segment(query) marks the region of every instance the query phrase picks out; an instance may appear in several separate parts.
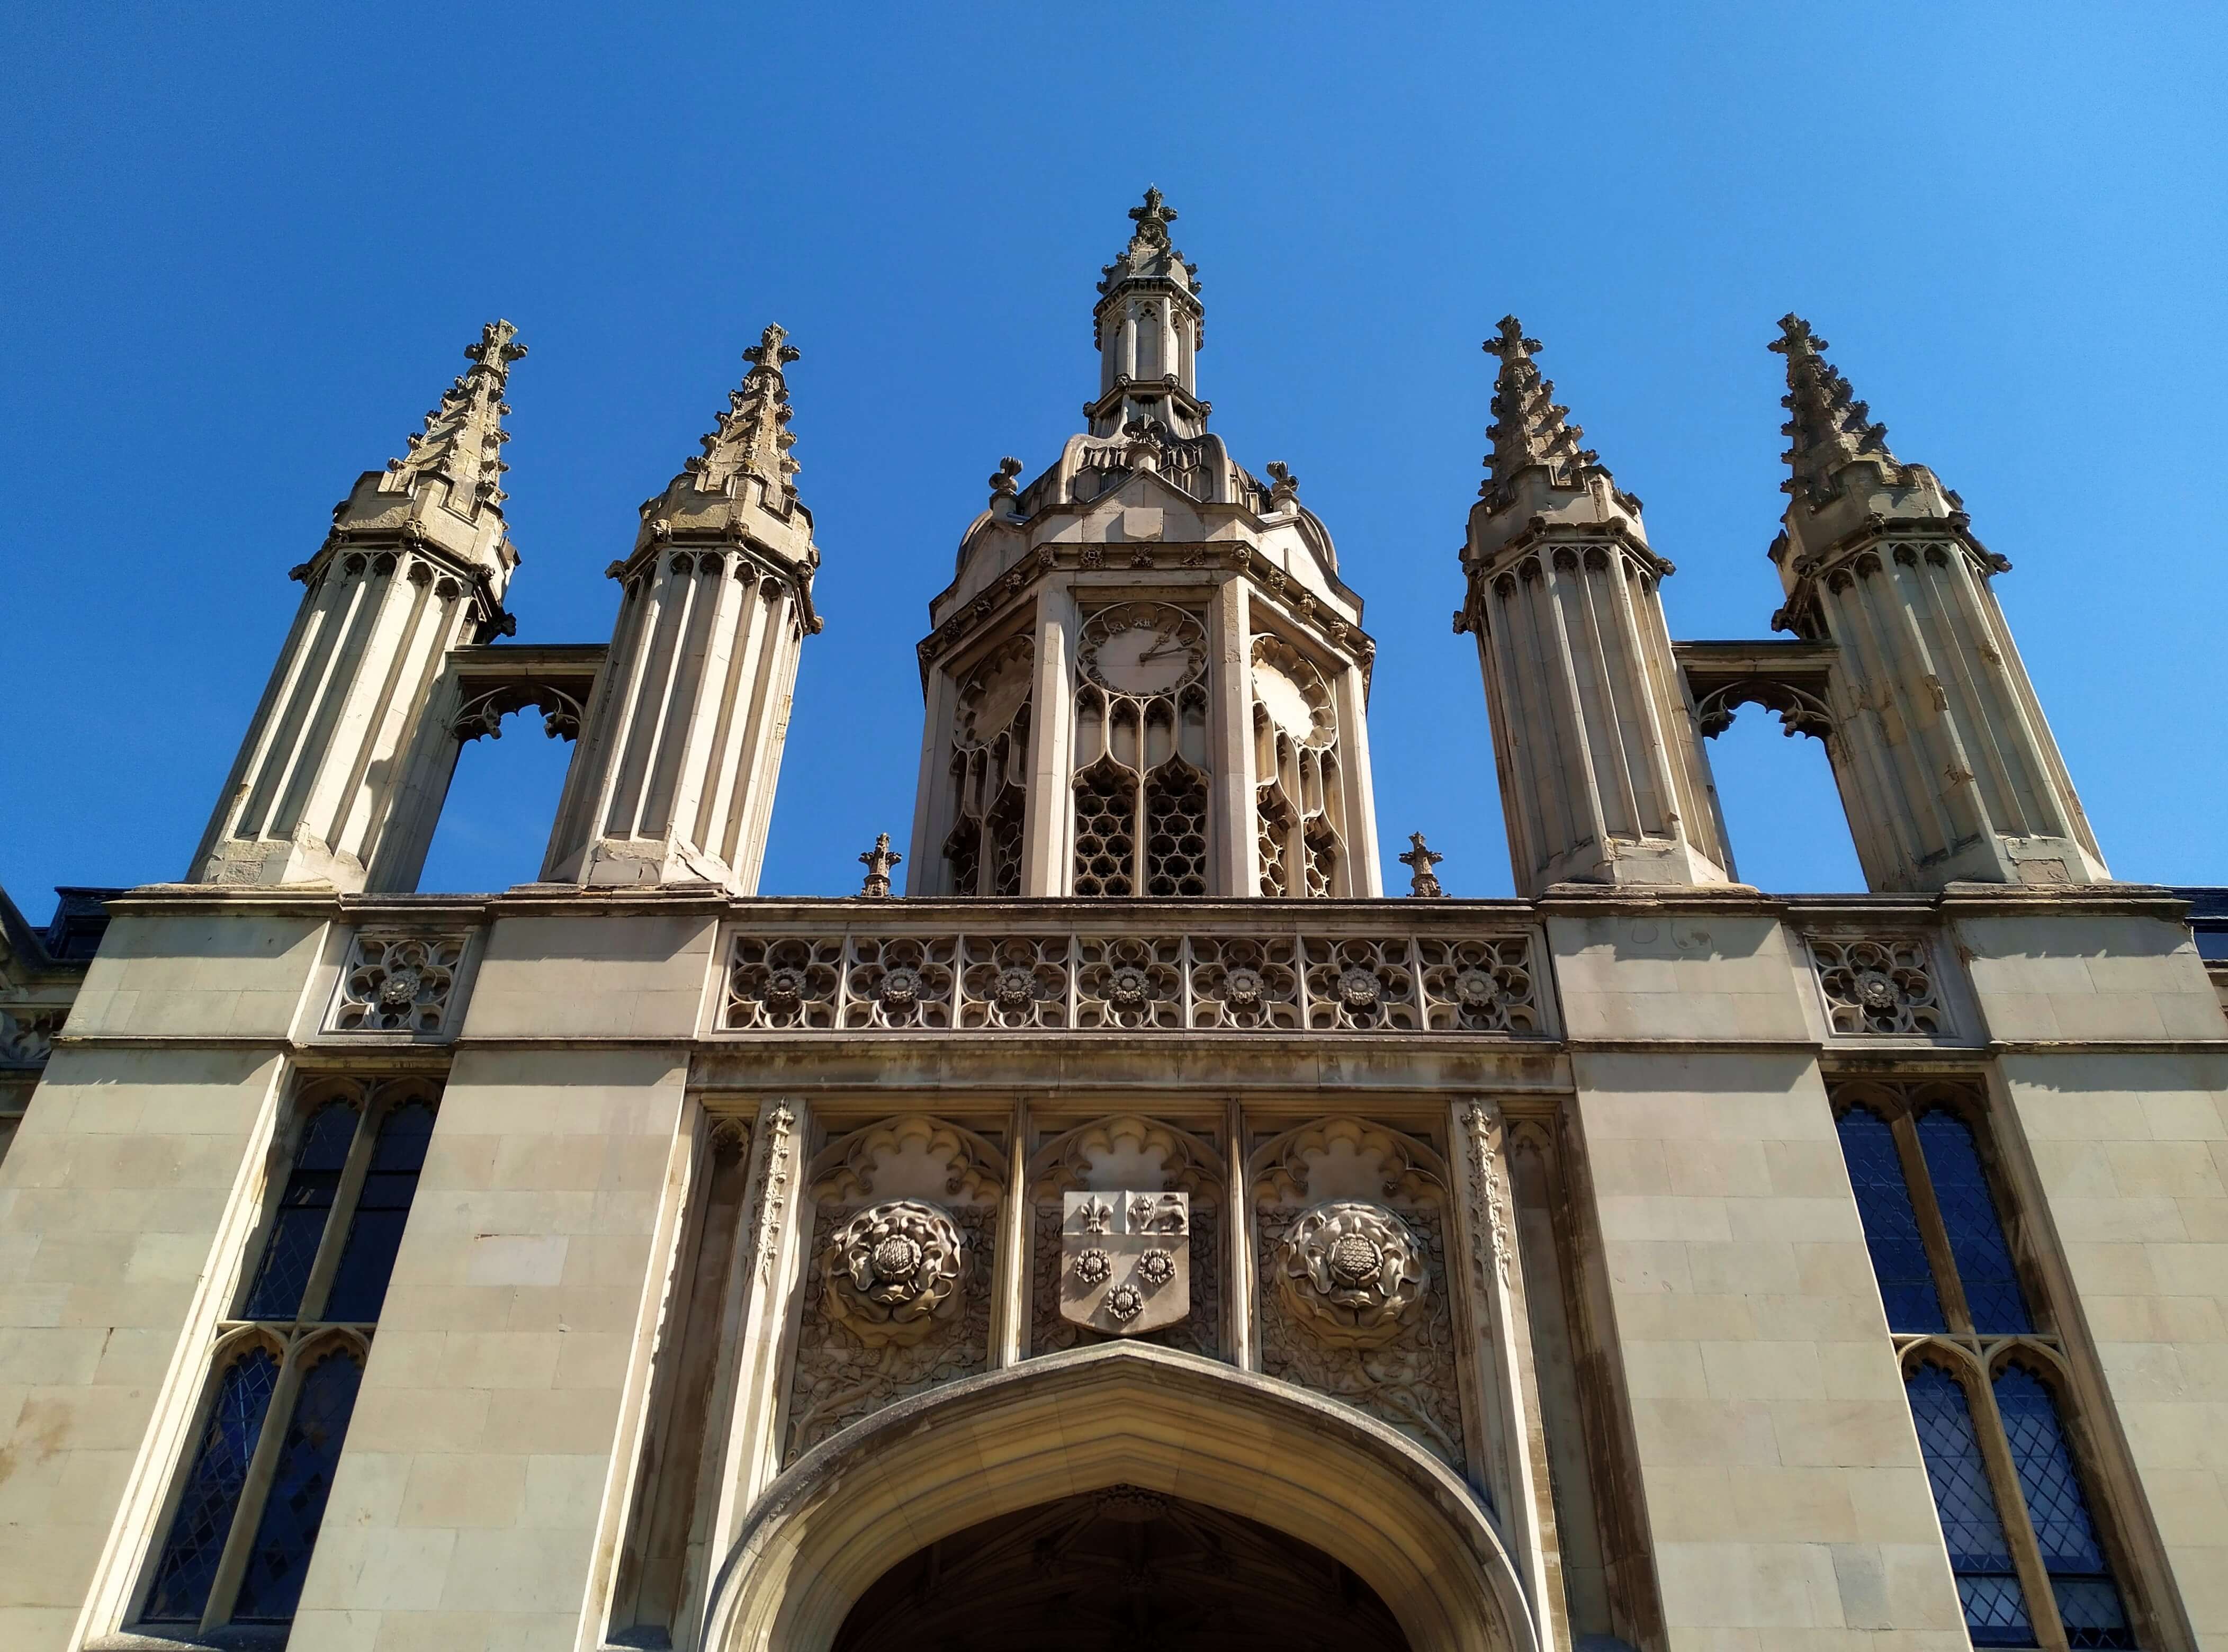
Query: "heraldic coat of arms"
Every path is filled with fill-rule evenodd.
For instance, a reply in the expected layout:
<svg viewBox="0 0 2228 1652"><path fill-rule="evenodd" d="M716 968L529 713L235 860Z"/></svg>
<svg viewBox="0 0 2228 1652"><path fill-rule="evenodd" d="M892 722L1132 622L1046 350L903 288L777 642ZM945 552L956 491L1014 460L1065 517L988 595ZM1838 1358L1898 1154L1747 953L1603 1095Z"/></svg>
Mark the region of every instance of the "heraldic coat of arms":
<svg viewBox="0 0 2228 1652"><path fill-rule="evenodd" d="M1065 1194L1060 1306L1063 1320L1105 1334L1128 1336L1164 1328L1185 1319L1189 1310L1189 1194L1155 1191L1083 1191Z"/></svg>

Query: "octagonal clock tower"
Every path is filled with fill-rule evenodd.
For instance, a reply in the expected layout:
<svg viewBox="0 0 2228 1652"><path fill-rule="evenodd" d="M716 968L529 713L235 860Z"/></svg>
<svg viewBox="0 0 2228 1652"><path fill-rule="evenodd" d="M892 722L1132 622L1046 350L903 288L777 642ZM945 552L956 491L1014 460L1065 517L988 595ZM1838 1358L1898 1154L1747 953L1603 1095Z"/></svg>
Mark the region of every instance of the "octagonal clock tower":
<svg viewBox="0 0 2228 1652"><path fill-rule="evenodd" d="M1105 271L1094 319L1102 365L1100 392L1053 465L1024 486L1020 460L1002 463L988 507L963 537L953 583L931 603L932 633L920 645L926 713L908 893L999 897L1373 897L1381 893L1365 719L1373 644L1360 627L1361 599L1341 581L1330 535L1298 499L1298 479L1272 462L1263 482L1231 459L1195 390L1204 323L1196 272L1169 240L1175 212L1149 190L1127 248Z"/></svg>

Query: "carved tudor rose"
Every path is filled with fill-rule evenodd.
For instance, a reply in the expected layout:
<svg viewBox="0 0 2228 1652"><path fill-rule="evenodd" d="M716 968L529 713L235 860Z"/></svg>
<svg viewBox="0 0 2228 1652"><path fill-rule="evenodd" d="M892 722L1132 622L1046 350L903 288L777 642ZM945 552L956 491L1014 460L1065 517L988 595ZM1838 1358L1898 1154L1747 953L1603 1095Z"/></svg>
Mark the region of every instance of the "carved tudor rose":
<svg viewBox="0 0 2228 1652"><path fill-rule="evenodd" d="M1189 1194L1154 1191L1083 1191L1064 1194L1060 1310L1063 1320L1098 1331L1127 1335L1157 1329L1183 1320L1189 1313Z"/></svg>
<svg viewBox="0 0 2228 1652"><path fill-rule="evenodd" d="M897 1200L861 1210L836 1229L830 1240L827 1269L829 1313L870 1346L911 1343L924 1337L938 1321L948 1320L957 1309L966 1270L966 1240L946 1213L921 1201Z"/></svg>
<svg viewBox="0 0 2228 1652"><path fill-rule="evenodd" d="M1311 1207L1297 1218L1284 1239L1277 1284L1293 1316L1326 1342L1349 1347L1374 1347L1397 1335L1403 1317L1425 1293L1429 1282L1423 1243L1399 1216L1386 1207L1359 1201L1330 1201Z"/></svg>

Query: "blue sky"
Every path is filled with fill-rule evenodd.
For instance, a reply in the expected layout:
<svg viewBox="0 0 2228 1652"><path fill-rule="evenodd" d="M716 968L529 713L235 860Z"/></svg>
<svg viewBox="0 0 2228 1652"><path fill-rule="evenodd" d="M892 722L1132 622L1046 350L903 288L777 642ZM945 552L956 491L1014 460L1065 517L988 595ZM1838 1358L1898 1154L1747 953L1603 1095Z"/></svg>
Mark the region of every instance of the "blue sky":
<svg viewBox="0 0 2228 1652"><path fill-rule="evenodd" d="M1093 388L1092 289L1146 182L1167 191L1209 311L1200 386L1241 462L1288 461L1331 531L1380 644L1371 723L1381 837L1428 832L1451 894L1509 892L1476 656L1448 628L1491 389L1480 339L1510 310L1546 345L1541 363L1680 572L1665 588L1674 636L1764 636L1778 592L1764 553L1782 504L1776 317L1809 316L1904 458L1933 465L2015 568L1997 586L2111 865L2130 880L2227 883L2218 664L2228 552L2218 361L2228 255L2227 13L2216 7L1267 5L703 7L69 7L10 2L0 67L0 523L10 753L0 790L0 880L36 919L54 883L129 884L182 875L299 596L288 579L355 476L399 452L487 317L509 316L533 351L513 374L509 515L526 560L512 590L522 640L604 640L637 508L693 452L767 319L791 329L799 484L818 522L825 633L808 644L763 884L766 893L848 893L876 830L906 835L920 740L915 641L1001 455L1048 464ZM1776 889L1853 888L1860 882L1821 752L1751 709L1712 748L1744 877ZM567 751L524 718L466 751L426 887L496 888L535 875Z"/></svg>

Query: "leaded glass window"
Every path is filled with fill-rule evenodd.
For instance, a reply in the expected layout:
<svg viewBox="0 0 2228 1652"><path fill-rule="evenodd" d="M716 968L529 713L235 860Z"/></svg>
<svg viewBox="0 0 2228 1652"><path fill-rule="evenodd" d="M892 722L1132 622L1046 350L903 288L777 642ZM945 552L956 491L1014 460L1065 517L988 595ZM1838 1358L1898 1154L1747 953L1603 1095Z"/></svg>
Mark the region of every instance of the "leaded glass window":
<svg viewBox="0 0 2228 1652"><path fill-rule="evenodd" d="M1907 1392L1969 1631L1975 1646L2030 1647L2034 1644L2033 1626L1963 1386L1944 1369L1930 1364L1919 1366L1907 1379Z"/></svg>
<svg viewBox="0 0 2228 1652"><path fill-rule="evenodd" d="M1976 1085L1848 1080L1831 1086L1836 1125L1889 1324L1904 1360L1908 1399L1972 1645L2041 1649L2043 1652L2133 1649L2142 1644L2110 1553L2112 1529L2090 1499L2060 1406L2063 1393L2036 1373L2062 1370L2065 1354L2033 1277L2024 1275L1990 1155L1985 1095Z"/></svg>
<svg viewBox="0 0 2228 1652"><path fill-rule="evenodd" d="M1866 1108L1853 1107L1841 1116L1838 1128L1866 1241L1892 1330L1911 1332L1938 1331L1948 1329L1892 1128L1885 1118Z"/></svg>
<svg viewBox="0 0 2228 1652"><path fill-rule="evenodd" d="M2001 1370L1994 1380L1996 1402L2054 1600L2071 1648L2122 1649L2135 1647L2119 1592L2109 1570L2086 1496L2074 1467L2056 1403L2047 1386L2031 1372L2014 1364Z"/></svg>
<svg viewBox="0 0 2228 1652"><path fill-rule="evenodd" d="M2014 1261L1969 1124L1953 1111L1938 1107L1918 1117L1916 1131L1974 1328L1979 1333L2025 1333L2033 1329Z"/></svg>
<svg viewBox="0 0 2228 1652"><path fill-rule="evenodd" d="M210 1631L227 1623L282 1625L292 1622L331 1488L368 1354L432 1134L439 1085L414 1079L367 1082L326 1079L306 1084L298 1098L293 1151L253 1252L237 1317L220 1322L206 1418L183 1470L137 1616L143 1623Z"/></svg>

